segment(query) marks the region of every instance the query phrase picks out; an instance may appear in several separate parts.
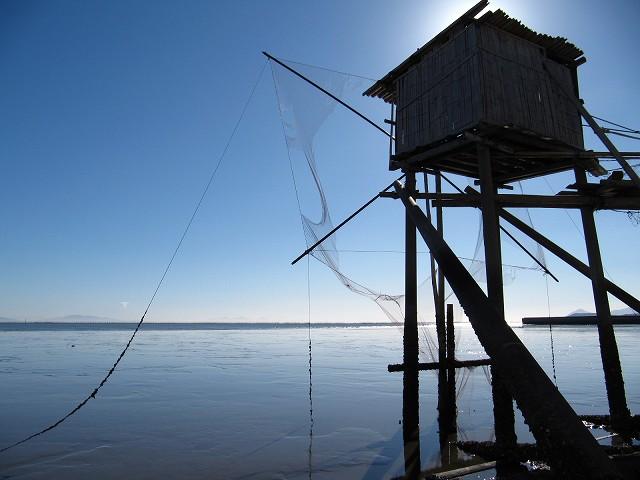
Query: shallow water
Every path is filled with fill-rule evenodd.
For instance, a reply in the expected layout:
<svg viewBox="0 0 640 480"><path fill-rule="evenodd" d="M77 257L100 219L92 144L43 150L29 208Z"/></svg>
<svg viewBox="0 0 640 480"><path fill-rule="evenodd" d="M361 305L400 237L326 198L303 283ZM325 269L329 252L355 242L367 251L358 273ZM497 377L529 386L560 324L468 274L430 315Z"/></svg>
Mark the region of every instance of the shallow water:
<svg viewBox="0 0 640 480"><path fill-rule="evenodd" d="M140 332L127 356L98 396L61 426L0 456L0 478L63 478L68 479L155 478L198 479L225 478L248 479L366 479L391 478L403 473L401 420L402 406L402 374L387 372L386 365L402 361L402 333L399 327L313 328L312 394L313 424L310 419L308 337L307 327L288 328L256 327L209 328L191 325L187 327L146 327ZM4 446L38 430L66 413L100 381L129 337L131 326L0 326L0 423L0 446ZM578 414L606 414L607 407L595 328L591 327L555 327L553 331L558 385ZM490 388L483 367L458 374L458 439L489 440L493 436ZM421 438L423 468L436 467L440 460L436 424L437 374L423 371L420 378ZM639 327L621 326L616 329L631 411L639 412L640 365L634 354ZM551 374L550 340L548 327L515 328L546 371ZM456 324L458 359L481 358L485 355L468 324ZM520 442L533 439L519 416L518 433ZM431 360L426 352L422 361Z"/></svg>

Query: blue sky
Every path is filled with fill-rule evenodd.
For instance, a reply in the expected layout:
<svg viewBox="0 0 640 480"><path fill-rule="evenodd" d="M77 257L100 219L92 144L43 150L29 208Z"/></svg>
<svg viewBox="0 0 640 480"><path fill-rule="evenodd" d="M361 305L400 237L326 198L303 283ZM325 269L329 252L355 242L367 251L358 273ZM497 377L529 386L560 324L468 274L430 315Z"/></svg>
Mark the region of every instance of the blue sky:
<svg viewBox="0 0 640 480"><path fill-rule="evenodd" d="M79 313L134 320L143 310L264 63L262 49L280 57L379 78L475 2L417 1L396 2L370 1L191 2L5 1L0 6L0 42L2 82L0 93L0 216L3 226L0 241L0 317L39 319ZM150 321L306 321L306 263L288 264L305 247L271 77L266 70L212 188L150 314ZM565 36L585 51L588 62L580 68L581 94L594 114L638 128L639 95L637 89L640 4L634 1L510 1L493 1L489 8L501 8L540 32ZM387 170L386 141L378 132L345 114L336 112L343 128L323 136L320 150L328 160L322 165L334 220L338 221L395 177ZM597 213L604 259L611 277L637 296L638 239L639 231L622 214ZM374 304L347 292L319 263L311 262L313 321L386 321ZM402 249L402 212L399 203L385 199L348 227L338 239L343 249ZM380 290L395 294L402 289L401 254L343 254L343 265L351 276ZM523 272L506 293L509 320L547 312L544 278L538 272ZM592 309L588 283L549 256L549 266L562 282L551 286L552 314L563 314L578 307ZM534 224L584 259L582 240L565 212L533 212ZM473 254L477 213L454 213L447 220L448 238L461 256ZM379 101L357 98L358 105L381 124L389 109ZM526 259L505 247L507 262L529 265ZM572 181L568 174L549 179L557 191ZM640 150L636 142L615 140L621 150ZM534 182L529 191L545 192L546 185ZM602 150L598 142L587 135L588 146Z"/></svg>

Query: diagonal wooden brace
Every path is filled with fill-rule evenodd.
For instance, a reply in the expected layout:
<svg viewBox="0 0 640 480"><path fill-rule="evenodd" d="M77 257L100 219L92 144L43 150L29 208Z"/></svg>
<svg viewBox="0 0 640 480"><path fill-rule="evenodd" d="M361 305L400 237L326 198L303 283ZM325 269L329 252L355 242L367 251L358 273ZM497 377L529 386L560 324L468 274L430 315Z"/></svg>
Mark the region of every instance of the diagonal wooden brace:
<svg viewBox="0 0 640 480"><path fill-rule="evenodd" d="M498 208L498 215L516 228L552 253L579 272L588 278L591 278L591 268L558 245L503 208ZM640 314L640 300L609 280L605 278L604 286L608 292ZM468 195L479 195L478 191L468 186L466 190Z"/></svg>
<svg viewBox="0 0 640 480"><path fill-rule="evenodd" d="M510 213L503 209L499 209L498 214L502 218L572 267L579 272L588 278L591 278L591 271L590 267L550 240ZM640 313L640 301L636 298L609 280L605 278L604 285L607 291L631 308Z"/></svg>

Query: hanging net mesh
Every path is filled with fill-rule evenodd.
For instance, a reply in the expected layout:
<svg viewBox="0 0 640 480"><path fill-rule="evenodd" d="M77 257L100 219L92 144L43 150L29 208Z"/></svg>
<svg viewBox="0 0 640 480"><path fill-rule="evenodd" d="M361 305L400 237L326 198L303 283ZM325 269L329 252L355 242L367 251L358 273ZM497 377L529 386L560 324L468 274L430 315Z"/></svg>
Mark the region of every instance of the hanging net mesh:
<svg viewBox="0 0 640 480"><path fill-rule="evenodd" d="M330 174L330 159L317 154L319 133L323 129L332 130L327 121L341 106L332 98L316 89L278 64L271 62L278 103L301 220L307 247L314 244L334 228L330 206L330 200L323 185L322 175ZM404 295L381 292L353 279L340 265L340 251L338 247L339 231L312 251L311 255L331 270L342 285L352 292L374 301L390 321L399 325L404 322ZM348 98L350 102L357 98L372 82L363 78L320 68L291 63L294 68L340 99ZM460 259L478 282L486 282L482 225L480 220L473 258ZM434 330L423 325L421 329L421 352L434 361L437 357L437 344L434 340ZM424 323L434 319L433 301L422 301L419 306L419 322ZM545 266L544 252L538 244L523 236L519 240ZM531 267L503 266L504 284L510 284L515 280L518 269L541 269L537 266ZM430 276L426 276L418 287L419 299L432 299ZM528 210L520 209L513 213L530 226L531 220ZM444 298L449 299L452 294L447 290Z"/></svg>
<svg viewBox="0 0 640 480"><path fill-rule="evenodd" d="M315 140L320 129L339 104L332 98L314 88L282 67L272 62L272 68L287 148L307 247L314 244L334 228L327 197L320 174L315 152ZM403 299L401 295L392 295L376 291L349 277L340 269L340 255L337 246L337 234L333 234L312 251L311 255L329 268L343 285L354 293L368 298L375 302L392 322L399 323L403 321ZM368 86L367 80L360 78L319 68L307 67L314 81L339 98L345 97L345 92L360 92Z"/></svg>

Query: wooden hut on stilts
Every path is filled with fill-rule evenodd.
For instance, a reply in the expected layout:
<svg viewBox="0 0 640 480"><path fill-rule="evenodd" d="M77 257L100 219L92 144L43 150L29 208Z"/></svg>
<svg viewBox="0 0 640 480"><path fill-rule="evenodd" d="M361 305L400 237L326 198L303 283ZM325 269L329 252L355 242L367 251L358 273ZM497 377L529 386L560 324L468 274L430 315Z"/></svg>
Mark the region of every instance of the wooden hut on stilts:
<svg viewBox="0 0 640 480"><path fill-rule="evenodd" d="M536 33L500 10L480 14L489 1L482 0L363 93L392 104L393 151L389 164L391 170L402 170L406 177L404 186L397 182L393 193L383 192L380 196L401 199L406 209L406 228L404 356L402 364L389 366L389 370L404 372L403 424L405 479L421 478L418 387L420 370L439 369L441 387L439 408L441 435L455 434L455 408L447 410L447 397L455 369L466 365L454 359L452 311L445 313L444 286L446 279L460 302L488 356L491 365L498 474L503 476L517 473L517 445L514 423L513 398L516 402L537 441L537 447L554 472L568 478L623 478L624 472L608 457L555 386L505 321L500 232L503 221L518 229L591 280L596 309L600 349L609 404L608 420L612 428L622 432L633 423L629 412L608 299L608 293L640 312L640 301L605 278L593 214L595 209L640 209L640 179L586 109L579 95L577 68L586 61L581 50L563 38ZM443 237L443 209L472 206L482 211L487 285L486 295L449 248ZM509 208L577 208L581 214L588 259L587 265L505 210ZM416 237L419 232L431 251L434 295L439 355L436 364L418 363L417 280ZM512 189L511 182L573 170L576 182L560 195L550 196L501 193ZM588 183L586 171L599 176L606 173L597 160L604 156L616 158L629 179L613 176L596 183ZM474 178L479 190L469 187L456 193L442 193L442 183L448 173ZM607 147L607 152L585 151L582 133L582 117ZM418 174L435 177L435 192L419 192L415 182ZM435 227L428 207L425 214L416 201L424 199L436 207Z"/></svg>

